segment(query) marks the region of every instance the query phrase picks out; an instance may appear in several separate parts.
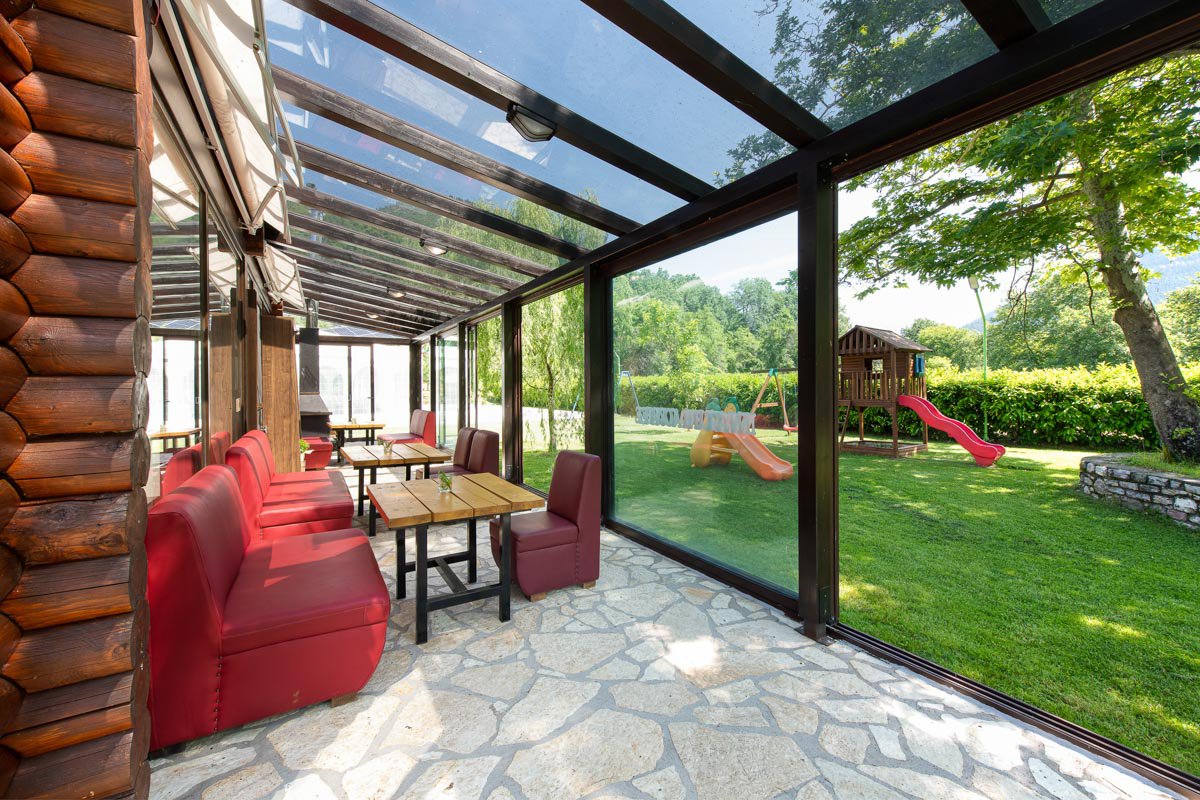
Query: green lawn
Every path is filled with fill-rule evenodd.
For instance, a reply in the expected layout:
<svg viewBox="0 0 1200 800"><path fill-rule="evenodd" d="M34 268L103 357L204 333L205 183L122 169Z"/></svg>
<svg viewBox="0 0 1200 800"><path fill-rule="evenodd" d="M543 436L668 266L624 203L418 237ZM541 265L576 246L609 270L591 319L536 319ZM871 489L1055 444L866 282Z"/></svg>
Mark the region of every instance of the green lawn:
<svg viewBox="0 0 1200 800"><path fill-rule="evenodd" d="M1200 771L1200 536L1162 519L1084 498L1075 489L1081 452L1013 448L993 469L979 469L965 452L950 444L934 444L928 453L897 461L867 456L843 456L840 473L841 612L844 622L1192 772ZM737 456L728 467L690 468L687 454L694 432L637 426L623 419L618 423L616 454L618 516L794 591L796 580L796 485L760 481ZM779 456L795 461L795 439L766 430L759 435ZM548 484L549 457L526 453L526 472Z"/></svg>

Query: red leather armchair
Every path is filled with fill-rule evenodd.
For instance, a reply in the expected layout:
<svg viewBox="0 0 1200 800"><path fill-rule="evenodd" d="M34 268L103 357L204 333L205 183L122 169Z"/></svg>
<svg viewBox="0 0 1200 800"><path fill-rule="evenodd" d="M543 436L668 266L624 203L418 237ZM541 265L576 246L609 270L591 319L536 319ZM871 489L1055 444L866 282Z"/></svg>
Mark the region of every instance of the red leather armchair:
<svg viewBox="0 0 1200 800"><path fill-rule="evenodd" d="M377 666L385 642L390 599L367 538L358 530L338 530L262 542L248 523L232 468L213 464L156 503L150 511L145 542L148 565L151 749L157 749L303 706L354 693L362 688Z"/></svg>
<svg viewBox="0 0 1200 800"><path fill-rule="evenodd" d="M351 527L354 507L346 481L340 473L332 471L277 473L270 445L265 433L255 430L245 435L230 447L226 455L226 462L235 471L249 525L260 533L260 538L269 539Z"/></svg>
<svg viewBox="0 0 1200 800"><path fill-rule="evenodd" d="M436 435L436 413L416 408L411 414L408 432L392 433L382 433L376 438L381 442L405 443L421 441L431 446L436 446L437 442Z"/></svg>
<svg viewBox="0 0 1200 800"><path fill-rule="evenodd" d="M332 459L333 444L327 437L319 436L309 436L302 439L309 445L309 449L303 455L303 467L305 471L323 470L328 466Z"/></svg>
<svg viewBox="0 0 1200 800"><path fill-rule="evenodd" d="M469 472L467 468L471 452L471 442L476 433L474 428L464 427L458 432L454 454L451 462L446 464L429 465L428 470L430 476L444 473L459 474Z"/></svg>
<svg viewBox="0 0 1200 800"><path fill-rule="evenodd" d="M601 477L600 459L594 455L571 451L561 451L556 458L546 510L513 515L511 519L513 550L512 566L514 577L522 592L534 600L540 600L548 591L576 584L590 585L599 578L600 495ZM493 519L490 526L491 547L496 563L500 563L500 525L498 519Z"/></svg>
<svg viewBox="0 0 1200 800"><path fill-rule="evenodd" d="M499 435L492 431L470 428L464 428L459 431L454 457L451 463L430 466L430 476L442 473L458 474L490 472L499 475Z"/></svg>
<svg viewBox="0 0 1200 800"><path fill-rule="evenodd" d="M201 459L200 445L196 444L177 451L173 454L164 467L161 475L160 496L171 493L202 468Z"/></svg>

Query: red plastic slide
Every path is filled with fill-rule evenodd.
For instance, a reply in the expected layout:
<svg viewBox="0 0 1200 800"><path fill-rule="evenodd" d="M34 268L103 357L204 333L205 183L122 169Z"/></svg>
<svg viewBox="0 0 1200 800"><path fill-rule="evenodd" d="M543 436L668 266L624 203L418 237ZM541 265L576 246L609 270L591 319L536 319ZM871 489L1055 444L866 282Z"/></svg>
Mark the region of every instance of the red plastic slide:
<svg viewBox="0 0 1200 800"><path fill-rule="evenodd" d="M930 426L949 435L975 458L977 464L982 467L990 466L1007 451L1003 446L985 442L968 426L962 422L945 416L929 401L921 397L909 395L900 395L897 399L898 405L914 410L922 420Z"/></svg>

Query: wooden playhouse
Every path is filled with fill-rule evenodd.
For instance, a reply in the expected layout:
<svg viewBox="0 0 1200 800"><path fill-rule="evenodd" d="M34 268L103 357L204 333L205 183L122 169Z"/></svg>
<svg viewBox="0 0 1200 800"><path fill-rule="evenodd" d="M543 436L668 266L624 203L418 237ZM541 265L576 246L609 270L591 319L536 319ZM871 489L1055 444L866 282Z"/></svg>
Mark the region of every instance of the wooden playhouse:
<svg viewBox="0 0 1200 800"><path fill-rule="evenodd" d="M928 424L922 423L923 436L921 442L900 442L898 427L898 398L904 394L926 398L924 355L929 349L894 332L860 325L852 328L839 338L839 380L838 384L839 426L839 443L842 451L878 455L896 458L926 450L928 445ZM864 410L873 407L885 409L891 417L892 438L890 442L867 439L864 432ZM850 420L857 411L858 440L846 441L846 435Z"/></svg>

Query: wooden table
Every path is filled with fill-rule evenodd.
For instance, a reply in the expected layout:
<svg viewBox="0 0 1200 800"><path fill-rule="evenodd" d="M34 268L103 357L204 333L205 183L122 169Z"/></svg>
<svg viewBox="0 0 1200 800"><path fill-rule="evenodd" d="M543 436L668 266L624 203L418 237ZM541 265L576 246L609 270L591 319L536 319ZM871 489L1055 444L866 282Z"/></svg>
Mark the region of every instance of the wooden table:
<svg viewBox="0 0 1200 800"><path fill-rule="evenodd" d="M178 440L182 439L184 443L183 447L189 446L193 437L198 437L201 428L191 428L174 431L163 430L150 434L150 441L163 441L164 452L167 448L167 442L170 442L171 449L178 449Z"/></svg>
<svg viewBox="0 0 1200 800"><path fill-rule="evenodd" d="M396 531L396 597L406 597L406 575L416 571L416 643L428 641L428 612L494 596L499 596L499 619L503 622L510 619L511 548L511 513L539 508L545 504L544 498L490 473L455 475L452 480L452 490L447 493L438 492L438 480L431 479L372 485L367 489L371 499L371 524L379 515L388 528ZM451 564L468 561L468 584L477 581L476 521L495 515L501 517L501 552L500 579L498 583L468 588L451 569ZM469 541L467 550L436 557L431 561L452 591L432 597L428 596L428 530L430 523L468 522ZM411 564L407 562L404 533L406 528L415 528L416 560Z"/></svg>
<svg viewBox="0 0 1200 800"><path fill-rule="evenodd" d="M451 455L423 443L393 444L392 454L387 456L383 445L352 445L340 448L339 453L342 462L354 468L358 474L358 516L364 515L365 488L365 471L370 470L370 481L373 485L377 479L377 470L381 467L405 466L405 480L411 480L411 469L413 465L425 465L443 463L451 458ZM369 535L375 536L373 520Z"/></svg>
<svg viewBox="0 0 1200 800"><path fill-rule="evenodd" d="M360 422L330 423L329 428L335 435L335 445L339 451L349 441L354 441L352 433L360 430L364 432L363 440L369 445L373 445L378 431L385 427L384 423L371 421L373 422Z"/></svg>

